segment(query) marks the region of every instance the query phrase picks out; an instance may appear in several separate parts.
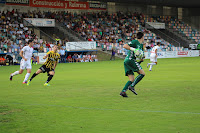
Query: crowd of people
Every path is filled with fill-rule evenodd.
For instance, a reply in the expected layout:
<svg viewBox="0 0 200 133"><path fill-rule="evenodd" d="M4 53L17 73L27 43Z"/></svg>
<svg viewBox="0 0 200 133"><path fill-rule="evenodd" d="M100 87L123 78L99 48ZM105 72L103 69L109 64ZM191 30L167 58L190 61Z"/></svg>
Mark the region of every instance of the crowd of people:
<svg viewBox="0 0 200 133"><path fill-rule="evenodd" d="M0 12L1 17L0 20L0 53L6 51L9 53L19 53L20 49L27 44L29 39L34 39L34 52L48 52L54 44L39 38L32 30L23 24L23 18L49 18L54 19L58 22L64 24L68 28L76 32L85 39L89 41L97 41L97 47L101 47L107 50L111 50L114 46L117 54L123 53L126 54L126 50L124 53L123 45L131 40L136 39L136 34L140 31L144 33L145 41L146 46L149 51L158 41L161 42L163 48L170 50L173 45L167 42L155 34L148 30L144 27L144 23L150 21L144 14L135 12L136 13L126 12L128 13L119 12L111 14L105 11L93 13L80 13L80 14L62 11L52 12L49 11L45 12L36 11L24 13L17 10L10 11ZM59 46L60 54L62 58L62 62L65 62L63 56L65 48L64 43L61 42L57 45ZM80 58L79 62L85 60L86 62L89 60ZM76 58L75 60L68 59L72 62L77 62Z"/></svg>
<svg viewBox="0 0 200 133"><path fill-rule="evenodd" d="M33 31L23 24L23 18L27 17L25 13L20 13L16 10L11 10L13 11L0 12L0 47L1 45L0 53L5 51L9 53L19 53L20 50L25 46L30 39L34 40L34 50L36 50L38 52L44 52L44 48L50 48L53 43L54 42L48 42L41 39L36 35Z"/></svg>
<svg viewBox="0 0 200 133"><path fill-rule="evenodd" d="M76 53L72 55L70 54L67 56L66 61L67 62L71 63L76 62L97 62L98 61L97 56L98 55L90 55L92 54L87 55L79 54Z"/></svg>

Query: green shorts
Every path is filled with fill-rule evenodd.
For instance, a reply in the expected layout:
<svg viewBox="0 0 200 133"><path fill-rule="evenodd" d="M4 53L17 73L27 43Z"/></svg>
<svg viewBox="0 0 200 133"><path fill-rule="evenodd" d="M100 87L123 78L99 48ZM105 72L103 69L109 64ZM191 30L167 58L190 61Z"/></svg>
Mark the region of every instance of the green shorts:
<svg viewBox="0 0 200 133"><path fill-rule="evenodd" d="M134 60L128 60L128 59L124 61L125 76L132 75L134 75L134 72L137 72L142 69L142 68L138 62Z"/></svg>

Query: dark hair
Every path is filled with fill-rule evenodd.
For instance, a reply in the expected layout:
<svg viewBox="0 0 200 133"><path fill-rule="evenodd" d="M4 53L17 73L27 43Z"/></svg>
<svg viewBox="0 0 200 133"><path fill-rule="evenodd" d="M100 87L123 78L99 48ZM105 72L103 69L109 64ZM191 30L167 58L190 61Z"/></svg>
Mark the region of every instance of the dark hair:
<svg viewBox="0 0 200 133"><path fill-rule="evenodd" d="M34 41L31 39L28 41L28 45L29 44Z"/></svg>
<svg viewBox="0 0 200 133"><path fill-rule="evenodd" d="M159 42L157 42L157 45L162 44Z"/></svg>
<svg viewBox="0 0 200 133"><path fill-rule="evenodd" d="M138 32L137 35L137 39L141 39L144 35L142 32Z"/></svg>

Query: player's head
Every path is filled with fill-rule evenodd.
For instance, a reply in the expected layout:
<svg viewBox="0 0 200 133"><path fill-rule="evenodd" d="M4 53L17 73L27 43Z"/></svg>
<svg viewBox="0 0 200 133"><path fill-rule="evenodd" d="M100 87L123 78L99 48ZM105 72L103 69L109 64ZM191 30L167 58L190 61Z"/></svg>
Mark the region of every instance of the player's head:
<svg viewBox="0 0 200 133"><path fill-rule="evenodd" d="M53 51L55 51L56 52L58 48L58 46L56 45L53 46Z"/></svg>
<svg viewBox="0 0 200 133"><path fill-rule="evenodd" d="M159 42L157 42L157 46L160 46L162 44Z"/></svg>
<svg viewBox="0 0 200 133"><path fill-rule="evenodd" d="M144 34L142 32L138 32L137 35L137 39L139 39L143 41L144 41Z"/></svg>
<svg viewBox="0 0 200 133"><path fill-rule="evenodd" d="M28 45L32 47L33 47L33 43L34 44L32 39L31 38L28 42Z"/></svg>

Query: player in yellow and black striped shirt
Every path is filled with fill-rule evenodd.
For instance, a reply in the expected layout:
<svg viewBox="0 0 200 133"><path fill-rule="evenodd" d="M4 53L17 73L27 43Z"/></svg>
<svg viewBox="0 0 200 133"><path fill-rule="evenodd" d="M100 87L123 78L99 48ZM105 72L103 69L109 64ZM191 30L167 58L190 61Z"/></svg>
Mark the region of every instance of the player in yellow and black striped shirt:
<svg viewBox="0 0 200 133"><path fill-rule="evenodd" d="M35 72L27 83L27 85L30 85L30 83L34 77L41 73L42 71L43 73L47 72L48 76L49 76L45 84L43 85L46 86L51 86L48 84L49 82L53 77L55 73L55 69L59 59L60 59L60 55L57 52L57 45L54 45L53 50L48 52L43 58L44 59L48 58L47 59L46 62L36 71L38 72Z"/></svg>

